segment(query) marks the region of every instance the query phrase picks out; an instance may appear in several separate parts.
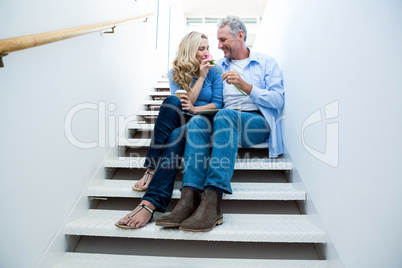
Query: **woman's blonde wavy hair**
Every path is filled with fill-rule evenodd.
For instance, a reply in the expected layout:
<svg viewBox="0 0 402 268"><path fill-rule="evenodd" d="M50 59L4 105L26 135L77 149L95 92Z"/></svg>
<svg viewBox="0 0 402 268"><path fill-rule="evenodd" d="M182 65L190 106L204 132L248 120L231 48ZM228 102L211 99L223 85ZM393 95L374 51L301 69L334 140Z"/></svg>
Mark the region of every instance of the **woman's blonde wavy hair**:
<svg viewBox="0 0 402 268"><path fill-rule="evenodd" d="M200 45L202 38L208 39L206 35L199 32L193 31L184 36L179 46L177 51L175 60L173 62L173 81L182 89L189 91L190 87L193 82L193 78L192 74L197 73L199 68L200 63L196 58L196 54Z"/></svg>

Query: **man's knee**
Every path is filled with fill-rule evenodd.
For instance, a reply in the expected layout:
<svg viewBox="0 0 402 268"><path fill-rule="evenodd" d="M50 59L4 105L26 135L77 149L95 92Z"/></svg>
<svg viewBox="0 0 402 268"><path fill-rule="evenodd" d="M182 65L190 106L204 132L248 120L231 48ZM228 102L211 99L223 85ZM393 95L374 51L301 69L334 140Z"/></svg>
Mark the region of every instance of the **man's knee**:
<svg viewBox="0 0 402 268"><path fill-rule="evenodd" d="M207 117L203 116L197 115L192 117L189 123L189 129L211 129L211 124L210 120Z"/></svg>
<svg viewBox="0 0 402 268"><path fill-rule="evenodd" d="M223 108L225 109L220 110L216 115L214 118L215 119L221 117L227 117L232 118L237 116L238 113L239 112L231 109Z"/></svg>
<svg viewBox="0 0 402 268"><path fill-rule="evenodd" d="M223 109L219 111L214 118L214 126L218 121L221 125L222 123L226 124L233 125L233 123L237 121L237 119L239 116L239 112L236 111L231 109Z"/></svg>

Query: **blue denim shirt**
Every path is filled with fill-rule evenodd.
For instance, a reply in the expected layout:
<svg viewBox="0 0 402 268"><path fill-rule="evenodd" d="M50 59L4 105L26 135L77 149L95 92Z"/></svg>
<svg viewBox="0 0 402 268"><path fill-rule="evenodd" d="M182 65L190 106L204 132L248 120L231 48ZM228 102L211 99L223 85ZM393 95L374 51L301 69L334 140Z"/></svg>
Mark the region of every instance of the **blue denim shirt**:
<svg viewBox="0 0 402 268"><path fill-rule="evenodd" d="M265 118L271 129L268 141L270 159L271 158L276 158L281 154L283 154L283 145L281 123L281 118L280 114L284 105L285 95L282 76L278 64L274 58L264 54L256 53L250 51L249 58L250 60L248 65L244 69L245 81L253 86L250 95L249 95ZM221 59L216 62L217 67L223 72L230 71L230 59Z"/></svg>
<svg viewBox="0 0 402 268"><path fill-rule="evenodd" d="M206 105L211 103L215 104L217 109L221 109L223 105L223 100L222 95L223 87L222 78L218 71L214 68L211 68L208 73L204 82L202 88L196 101L193 106L201 106ZM180 87L174 82L172 78L173 74L173 70L170 70L168 75L169 79L170 89L172 96ZM193 84L190 86L192 87L198 78L193 78Z"/></svg>

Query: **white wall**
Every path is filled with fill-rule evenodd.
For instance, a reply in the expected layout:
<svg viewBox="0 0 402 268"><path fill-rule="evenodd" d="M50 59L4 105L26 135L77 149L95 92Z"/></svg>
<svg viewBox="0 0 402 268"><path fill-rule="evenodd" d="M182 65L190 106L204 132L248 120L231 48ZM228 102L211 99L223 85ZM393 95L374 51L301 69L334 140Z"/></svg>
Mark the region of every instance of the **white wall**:
<svg viewBox="0 0 402 268"><path fill-rule="evenodd" d="M160 74L153 71L158 64L154 57L154 45L148 41L151 33L146 23L139 21L116 28L116 34L102 36L96 33L10 54L4 58L5 67L0 70L0 123L2 127L0 143L1 153L0 208L1 213L0 230L0 267L35 267L56 235L93 176L104 176L102 162L110 149L109 135L98 131L98 120L99 112L107 117L127 116L138 109L146 91L150 90L152 85ZM0 38L6 38L67 28L135 16L141 13L133 0L100 0L84 1L72 0L50 1L6 0L0 2ZM97 110L86 109L76 113L72 121L73 133L78 140L85 142L98 142L98 147L90 149L82 149L71 144L65 134L65 119L70 109L82 103L91 103ZM102 112L98 103L115 104L116 110ZM106 138L104 146L99 142L99 135Z"/></svg>
<svg viewBox="0 0 402 268"><path fill-rule="evenodd" d="M401 191L402 157L401 126L402 110L401 106L402 64L401 46L402 42L402 2L398 0L371 1L269 0L260 31L253 48L276 57L283 71L286 96L284 131L285 145L303 182L342 261L346 267L402 267L402 258L400 252L402 245L402 196ZM314 124L306 119L320 108L323 119ZM324 107L332 103L332 118L325 119ZM327 132L331 135L326 138L326 123L331 123ZM303 122L305 123L304 136L304 146L302 139Z"/></svg>
<svg viewBox="0 0 402 268"><path fill-rule="evenodd" d="M184 35L188 33L186 26L186 19L183 12L182 1L180 0L172 0L170 1L160 1L160 14L159 33L158 52L162 59L166 60L166 65L164 71L167 73L172 66L172 62L176 56L177 49Z"/></svg>
<svg viewBox="0 0 402 268"><path fill-rule="evenodd" d="M156 52L159 63L157 67L160 73L167 75L168 71L171 67L176 54L176 50L183 36L188 32L186 28L186 20L183 13L182 0L171 0L167 1L163 0L136 0L137 4L149 12L154 12L156 15L149 19L151 27L158 33L152 35L153 46L158 50Z"/></svg>

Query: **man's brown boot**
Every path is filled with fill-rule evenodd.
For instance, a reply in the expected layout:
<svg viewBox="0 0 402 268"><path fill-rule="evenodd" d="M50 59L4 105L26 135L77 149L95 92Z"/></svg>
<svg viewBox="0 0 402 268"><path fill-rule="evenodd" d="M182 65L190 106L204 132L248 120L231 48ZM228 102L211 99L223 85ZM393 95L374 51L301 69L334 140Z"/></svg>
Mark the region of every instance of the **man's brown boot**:
<svg viewBox="0 0 402 268"><path fill-rule="evenodd" d="M169 215L159 218L156 222L156 226L171 227L179 227L182 222L191 216L198 207L201 201L201 196L200 191L193 190L187 187L183 187L181 190L181 197L177 204L173 210Z"/></svg>
<svg viewBox="0 0 402 268"><path fill-rule="evenodd" d="M218 194L216 191L207 189L205 190L203 198L198 208L194 214L180 224L180 230L195 232L203 232L212 230L215 226L223 223L223 218L221 209L222 193Z"/></svg>

